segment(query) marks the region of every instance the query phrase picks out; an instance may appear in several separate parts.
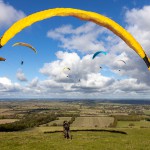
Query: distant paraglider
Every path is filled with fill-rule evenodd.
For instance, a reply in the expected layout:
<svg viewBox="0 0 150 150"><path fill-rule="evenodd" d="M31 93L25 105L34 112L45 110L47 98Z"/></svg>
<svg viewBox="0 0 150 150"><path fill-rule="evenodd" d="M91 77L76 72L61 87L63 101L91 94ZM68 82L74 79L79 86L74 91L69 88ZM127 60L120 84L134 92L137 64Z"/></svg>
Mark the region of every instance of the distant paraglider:
<svg viewBox="0 0 150 150"><path fill-rule="evenodd" d="M123 63L120 64L119 62L119 66L126 65L126 62L123 60L117 60ZM122 70L119 69L118 71L120 72Z"/></svg>
<svg viewBox="0 0 150 150"><path fill-rule="evenodd" d="M5 61L6 59L2 57L0 57L0 61Z"/></svg>
<svg viewBox="0 0 150 150"><path fill-rule="evenodd" d="M68 67L64 67L63 69L63 73L68 76L65 77L69 78L69 74L71 69Z"/></svg>
<svg viewBox="0 0 150 150"><path fill-rule="evenodd" d="M24 61L21 61L21 65L25 64L24 63Z"/></svg>
<svg viewBox="0 0 150 150"><path fill-rule="evenodd" d="M98 51L93 55L92 59L94 59L97 55L101 53L105 55L108 53L104 51Z"/></svg>
<svg viewBox="0 0 150 150"><path fill-rule="evenodd" d="M64 66L63 71L68 70L72 70L68 67L65 67Z"/></svg>
<svg viewBox="0 0 150 150"><path fill-rule="evenodd" d="M25 46L31 49L36 53L37 53L36 49L32 46L29 44L21 42L16 42L18 43L13 44L13 46L20 46L18 45L23 46Z"/></svg>
<svg viewBox="0 0 150 150"><path fill-rule="evenodd" d="M117 61L121 61L125 64L127 63L123 60L119 60Z"/></svg>

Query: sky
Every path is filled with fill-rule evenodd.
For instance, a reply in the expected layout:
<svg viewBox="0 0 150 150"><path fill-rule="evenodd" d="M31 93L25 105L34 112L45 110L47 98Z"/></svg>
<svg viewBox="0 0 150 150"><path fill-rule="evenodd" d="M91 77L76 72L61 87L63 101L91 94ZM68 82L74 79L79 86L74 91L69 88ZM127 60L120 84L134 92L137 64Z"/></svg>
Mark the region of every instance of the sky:
<svg viewBox="0 0 150 150"><path fill-rule="evenodd" d="M0 98L61 98L106 99L149 99L150 95L150 74L143 60L121 39L109 30L104 27L100 26L88 21L84 21L73 17L54 17L36 23L26 28L20 32L8 42L5 46L0 49L0 57L6 58L6 62L0 62ZM135 39L139 42L149 57L150 57L150 0L96 0L92 1L86 0L77 0L73 1L67 0L57 0L53 1L41 0L22 0L21 2L17 0L0 0L0 37L4 34L7 29L17 21L33 13L44 10L54 8L74 8L99 13L115 21L132 34ZM37 50L37 54L27 47L21 46L11 46L17 42L23 42L31 44ZM108 55L100 54L94 59L92 59L94 53L101 50L107 52ZM23 65L21 65L21 61L24 61ZM127 64L123 63L124 60Z"/></svg>

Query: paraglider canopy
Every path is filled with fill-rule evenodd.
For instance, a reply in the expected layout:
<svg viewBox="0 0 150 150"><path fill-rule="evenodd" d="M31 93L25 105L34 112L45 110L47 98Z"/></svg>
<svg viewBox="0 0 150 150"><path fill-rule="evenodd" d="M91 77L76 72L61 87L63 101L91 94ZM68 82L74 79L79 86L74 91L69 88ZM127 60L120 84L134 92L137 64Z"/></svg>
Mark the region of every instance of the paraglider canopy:
<svg viewBox="0 0 150 150"><path fill-rule="evenodd" d="M127 63L123 60L119 60L117 61L121 61L125 64Z"/></svg>
<svg viewBox="0 0 150 150"><path fill-rule="evenodd" d="M150 71L150 60L142 47L138 42L130 33L117 23L111 19L107 17L100 14L94 12L81 10L72 8L53 8L55 9L50 9L41 11L36 13L34 13L26 17L21 19L13 24L1 37L0 40L0 47L4 46L5 44L19 32L25 28L29 26L38 21L39 21L56 16L72 16L83 20L90 21L91 21L97 24L105 27L110 30L115 34L118 36L131 48L143 59L147 66Z"/></svg>
<svg viewBox="0 0 150 150"><path fill-rule="evenodd" d="M13 46L20 46L18 45L23 46L25 46L31 49L36 53L37 53L36 49L34 47L27 43L22 42L18 42L12 45Z"/></svg>
<svg viewBox="0 0 150 150"><path fill-rule="evenodd" d="M68 67L64 67L63 70L63 71L66 70L72 70Z"/></svg>
<svg viewBox="0 0 150 150"><path fill-rule="evenodd" d="M0 57L0 61L5 61L6 59L2 57Z"/></svg>
<svg viewBox="0 0 150 150"><path fill-rule="evenodd" d="M104 51L98 51L95 53L94 54L92 58L93 59L99 54L101 53L105 55L108 53Z"/></svg>

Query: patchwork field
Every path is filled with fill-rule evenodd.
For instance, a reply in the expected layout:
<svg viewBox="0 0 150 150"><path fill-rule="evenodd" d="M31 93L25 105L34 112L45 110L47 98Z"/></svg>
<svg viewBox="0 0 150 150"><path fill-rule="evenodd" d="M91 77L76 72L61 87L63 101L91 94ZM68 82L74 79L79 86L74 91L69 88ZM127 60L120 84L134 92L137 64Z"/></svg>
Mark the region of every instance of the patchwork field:
<svg viewBox="0 0 150 150"><path fill-rule="evenodd" d="M150 115L150 110L146 110L143 112L147 115Z"/></svg>
<svg viewBox="0 0 150 150"><path fill-rule="evenodd" d="M18 121L18 119L0 119L0 124L12 123L13 122Z"/></svg>
<svg viewBox="0 0 150 150"><path fill-rule="evenodd" d="M0 116L10 115L14 115L16 112L12 109L2 109L1 107L0 112Z"/></svg>
<svg viewBox="0 0 150 150"><path fill-rule="evenodd" d="M108 128L111 123L113 123L114 119L113 117L76 117L74 122L71 124L70 128L71 130L90 129L95 129ZM66 120L68 121L72 118L70 117L59 117L59 120L55 120L49 123L45 124L44 124L39 127L34 128L34 130L42 132L55 131L62 131L63 129L63 121ZM56 124L58 125L55 125Z"/></svg>
<svg viewBox="0 0 150 150"><path fill-rule="evenodd" d="M118 121L117 124L117 128L132 128L130 127L135 128L150 128L150 121L140 120L142 121Z"/></svg>
<svg viewBox="0 0 150 150"><path fill-rule="evenodd" d="M101 128L108 127L112 122L113 124L114 118L112 117L77 117L71 126L71 127L80 128Z"/></svg>
<svg viewBox="0 0 150 150"><path fill-rule="evenodd" d="M58 120L55 120L41 126L62 126L63 125L63 121L66 121L64 120L69 121L71 120L71 117L59 117Z"/></svg>

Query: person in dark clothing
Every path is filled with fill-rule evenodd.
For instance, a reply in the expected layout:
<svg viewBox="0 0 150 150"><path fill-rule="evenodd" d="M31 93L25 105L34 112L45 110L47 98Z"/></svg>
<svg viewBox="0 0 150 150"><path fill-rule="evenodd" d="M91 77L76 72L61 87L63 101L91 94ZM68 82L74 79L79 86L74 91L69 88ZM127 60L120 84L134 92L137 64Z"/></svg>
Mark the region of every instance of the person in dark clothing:
<svg viewBox="0 0 150 150"><path fill-rule="evenodd" d="M63 128L64 138L65 138L69 139L70 137L70 126L69 122L65 121L63 123Z"/></svg>

